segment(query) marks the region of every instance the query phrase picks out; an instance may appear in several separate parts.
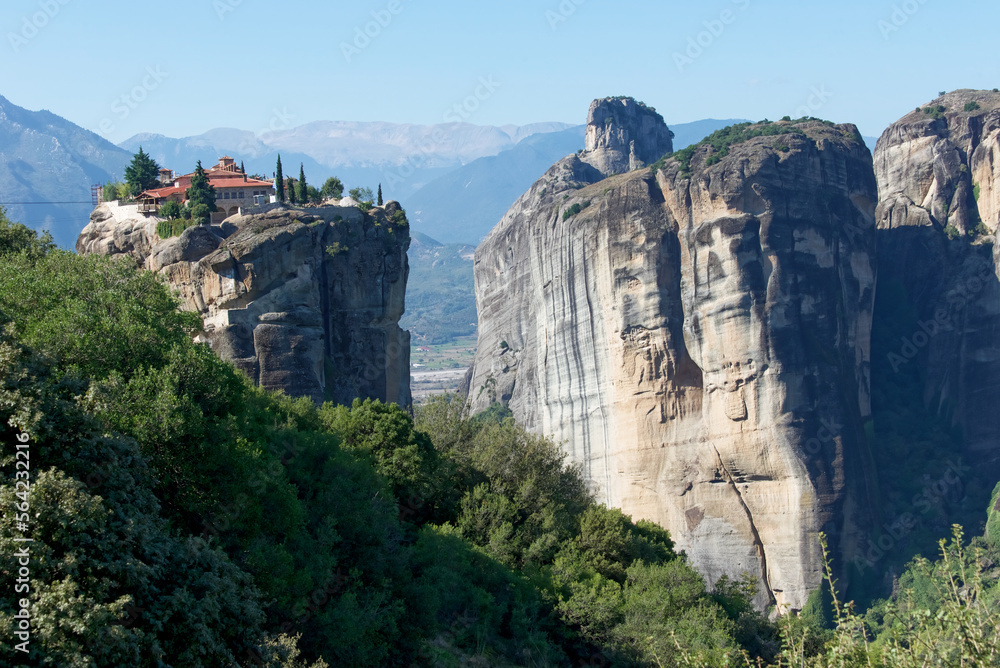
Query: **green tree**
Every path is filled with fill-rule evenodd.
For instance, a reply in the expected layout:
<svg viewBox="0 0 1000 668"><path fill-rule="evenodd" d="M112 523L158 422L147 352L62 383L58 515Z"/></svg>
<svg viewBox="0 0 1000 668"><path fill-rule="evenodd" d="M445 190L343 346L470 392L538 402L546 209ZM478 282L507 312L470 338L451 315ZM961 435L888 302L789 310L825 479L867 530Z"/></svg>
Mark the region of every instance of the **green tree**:
<svg viewBox="0 0 1000 668"><path fill-rule="evenodd" d="M377 201L377 205L382 207L384 203L381 185L380 182L378 186Z"/></svg>
<svg viewBox="0 0 1000 668"><path fill-rule="evenodd" d="M351 408L325 403L318 413L325 427L341 439L344 446L369 459L375 470L388 480L399 505L401 518L412 523L441 522L451 519L455 500L445 489L449 476L428 436L414 429L412 418L399 406L378 401L356 399Z"/></svg>
<svg viewBox="0 0 1000 668"><path fill-rule="evenodd" d="M290 176L287 180L286 178L285 188L288 194L288 200L290 204L296 204L298 200L296 184L295 180Z"/></svg>
<svg viewBox="0 0 1000 668"><path fill-rule="evenodd" d="M4 336L0 340L0 419L28 437L33 475L29 498L31 510L31 590L24 595L31 601L32 641L27 655L14 652L14 596L0 596L0 664L12 665L94 666L98 665L151 667L161 665L233 665L262 646L265 616L254 583L226 555L200 538L179 536L160 514L160 503L151 491L150 475L134 441L110 431L86 412L86 380L56 372L48 362ZM16 527L14 513L4 513L0 519L0 574L11 580L17 571L16 538L24 533ZM13 448L5 448L0 477L0 499L8 508L16 504Z"/></svg>
<svg viewBox="0 0 1000 668"><path fill-rule="evenodd" d="M139 152L135 154L131 162L125 169L124 175L125 181L129 188L130 195L134 197L145 191L154 188L158 183L160 166L140 147Z"/></svg>
<svg viewBox="0 0 1000 668"><path fill-rule="evenodd" d="M246 174L246 172L243 161L241 161L240 169L241 173Z"/></svg>
<svg viewBox="0 0 1000 668"><path fill-rule="evenodd" d="M278 202L285 202L286 198L285 187L280 153L277 158L275 181L276 193Z"/></svg>
<svg viewBox="0 0 1000 668"><path fill-rule="evenodd" d="M322 195L320 190L310 185L308 188L308 201L315 203L320 203L322 200Z"/></svg>
<svg viewBox="0 0 1000 668"><path fill-rule="evenodd" d="M360 203L372 203L374 198L372 190L367 187L357 187L349 190L349 196Z"/></svg>
<svg viewBox="0 0 1000 668"><path fill-rule="evenodd" d="M0 206L0 256L16 253L25 253L28 258L33 261L49 253L55 246L50 233L46 230L40 237L37 232L21 224L10 221L4 207Z"/></svg>
<svg viewBox="0 0 1000 668"><path fill-rule="evenodd" d="M181 218L182 214L182 207L180 203L175 200L169 200L159 208L159 217L169 220Z"/></svg>
<svg viewBox="0 0 1000 668"><path fill-rule="evenodd" d="M201 224L207 224L210 220L210 213L216 211L216 194L215 189L211 184L208 177L199 160L191 180L191 184L186 193L187 200L193 218Z"/></svg>
<svg viewBox="0 0 1000 668"><path fill-rule="evenodd" d="M300 173L297 185L297 200L302 203L307 203L309 200L308 186L304 172L304 167L302 163L300 163Z"/></svg>
<svg viewBox="0 0 1000 668"><path fill-rule="evenodd" d="M324 198L334 198L338 199L343 197L344 190L344 186L340 179L334 176L327 179L322 188L321 193Z"/></svg>

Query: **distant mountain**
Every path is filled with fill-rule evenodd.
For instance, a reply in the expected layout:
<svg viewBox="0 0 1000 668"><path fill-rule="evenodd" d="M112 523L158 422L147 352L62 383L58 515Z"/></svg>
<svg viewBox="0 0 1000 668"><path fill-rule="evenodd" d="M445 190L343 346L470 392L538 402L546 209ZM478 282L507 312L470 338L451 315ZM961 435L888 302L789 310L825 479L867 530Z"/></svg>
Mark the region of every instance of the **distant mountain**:
<svg viewBox="0 0 1000 668"><path fill-rule="evenodd" d="M477 244L499 220L516 199L557 160L583 147L585 125L562 131L532 136L499 155L481 158L437 179L415 193L404 204L415 228L445 242Z"/></svg>
<svg viewBox="0 0 1000 668"><path fill-rule="evenodd" d="M408 255L410 269L406 297L406 309L399 326L411 332L414 344L437 344L449 342L453 337L474 334L477 318L472 265L475 247L463 244L444 244L418 232L413 232Z"/></svg>
<svg viewBox="0 0 1000 668"><path fill-rule="evenodd" d="M132 153L137 152L140 147L162 166L172 169L177 173L187 173L193 171L199 159L205 167L216 164L218 158L228 155L243 163L249 174L258 174L271 178L275 169L278 152L262 144L252 132L229 128L218 128L197 136L177 139L158 134L144 133L136 135L121 143L121 147ZM332 172L305 154L282 153L283 169L286 177L298 177L300 162L304 166L308 182L319 187Z"/></svg>
<svg viewBox="0 0 1000 668"><path fill-rule="evenodd" d="M552 164L584 147L584 125L557 132L532 135L512 148L497 155L478 159L429 183L403 202L416 229L444 242L478 244L502 217L510 207ZM738 119L721 120L708 119L670 126L675 135L673 149L678 150L699 141L716 130L742 121Z"/></svg>
<svg viewBox="0 0 1000 668"><path fill-rule="evenodd" d="M9 218L33 228L50 230L59 246L72 249L79 233L87 223L92 209L90 186L121 176L132 155L95 134L47 111L28 111L0 96L0 206L7 207Z"/></svg>
<svg viewBox="0 0 1000 668"><path fill-rule="evenodd" d="M190 171L197 160L211 165L224 154L244 162L248 172L272 176L280 152L286 176L297 176L300 163L304 166L308 180L317 186L334 174L348 187L365 186L375 189L380 182L386 196L406 203L411 195L423 185L471 161L512 148L525 139L543 133L559 131L571 126L561 123L539 123L526 126L480 126L464 123L423 125L376 122L318 121L289 129L269 132L262 135L230 128L215 129L201 135L177 139L151 134L134 135L119 146L134 152L141 146L159 162L178 171Z"/></svg>

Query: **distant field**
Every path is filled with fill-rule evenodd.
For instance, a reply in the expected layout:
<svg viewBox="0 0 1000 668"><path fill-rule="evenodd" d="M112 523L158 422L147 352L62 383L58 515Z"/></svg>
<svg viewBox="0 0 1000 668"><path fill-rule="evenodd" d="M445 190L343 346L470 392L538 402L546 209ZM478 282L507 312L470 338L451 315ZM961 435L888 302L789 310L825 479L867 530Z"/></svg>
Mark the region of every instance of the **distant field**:
<svg viewBox="0 0 1000 668"><path fill-rule="evenodd" d="M411 389L415 403L420 403L431 395L456 391L467 370L473 363L477 342L477 336L460 337L449 343L438 345L412 345L411 350Z"/></svg>
<svg viewBox="0 0 1000 668"><path fill-rule="evenodd" d="M435 371L470 367L474 359L477 343L477 336L456 337L453 341L438 345L428 345L416 343L411 346L411 365L419 364L424 366L418 368L414 367L412 371ZM424 347L428 350L420 350Z"/></svg>

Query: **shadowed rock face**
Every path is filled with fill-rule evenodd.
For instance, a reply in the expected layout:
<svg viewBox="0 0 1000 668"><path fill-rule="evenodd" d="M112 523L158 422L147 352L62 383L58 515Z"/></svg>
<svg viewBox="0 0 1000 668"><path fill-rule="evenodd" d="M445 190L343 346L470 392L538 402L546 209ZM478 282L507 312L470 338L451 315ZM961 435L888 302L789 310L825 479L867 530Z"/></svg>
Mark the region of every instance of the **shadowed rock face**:
<svg viewBox="0 0 1000 668"><path fill-rule="evenodd" d="M1000 377L1000 287L995 243L1000 217L1000 94L984 91L959 90L932 101L926 108L939 111L933 115L915 110L889 127L879 139L874 156L880 199L877 214L880 286L892 287L902 295L917 316L912 332L886 353L893 370L916 364L923 370L923 396L928 409L947 417L962 433L969 458L994 469L1000 464L1000 412L996 411L996 379Z"/></svg>
<svg viewBox="0 0 1000 668"><path fill-rule="evenodd" d="M800 609L822 578L817 532L827 531L837 554L850 556L855 522L868 523L864 473L865 441L863 424L869 415L869 340L872 314L875 187L870 156L855 128L812 122L795 126L805 133L756 138L731 147L728 157L706 167L707 147L696 150L689 174L673 159L655 175L646 169L606 178L587 153L560 161L516 203L476 252L476 285L480 322L479 349L468 387L473 411L502 400L528 428L563 442L572 460L580 463L602 501L663 525L710 581L748 571L759 575L761 603Z"/></svg>
<svg viewBox="0 0 1000 668"><path fill-rule="evenodd" d="M105 206L98 207L76 244L78 252L131 257L139 266L161 273L182 298L184 308L200 313L204 322L204 336L222 358L230 360L264 388L348 405L356 398L374 398L409 406L409 335L397 326L404 309L409 228L393 224L389 218L399 205L390 201L385 208L375 208L368 217L355 207L328 206L304 209L277 207L259 215L231 217L220 226L187 228L179 237L160 240L156 234L156 221L116 220Z"/></svg>

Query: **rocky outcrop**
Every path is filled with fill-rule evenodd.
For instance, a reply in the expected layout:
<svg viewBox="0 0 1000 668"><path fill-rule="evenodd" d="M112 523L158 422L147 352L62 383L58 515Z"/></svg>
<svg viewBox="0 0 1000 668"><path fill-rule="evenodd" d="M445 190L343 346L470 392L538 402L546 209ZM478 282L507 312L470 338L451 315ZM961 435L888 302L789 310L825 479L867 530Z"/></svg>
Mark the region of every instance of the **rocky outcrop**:
<svg viewBox="0 0 1000 668"><path fill-rule="evenodd" d="M759 575L759 603L799 609L821 581L820 530L829 534L836 554L850 558L855 522L867 523L864 422L869 414L869 333L872 317L875 186L870 156L854 126L815 122L775 124L764 132L778 132L732 145L725 157L702 145L686 162L671 158L657 171L643 169L608 177L617 168L586 153L559 161L519 200L477 250L475 271L479 316L479 348L469 383L469 403L475 411L502 400L530 430L552 436L580 465L602 501L663 525L709 581L747 571ZM612 123L610 128L591 127L587 135L617 135L641 157L638 139Z"/></svg>
<svg viewBox="0 0 1000 668"><path fill-rule="evenodd" d="M596 100L590 106L585 137L584 159L604 175L619 174L652 164L671 151L673 134L667 127L662 117L652 108L630 98L615 97Z"/></svg>
<svg viewBox="0 0 1000 668"><path fill-rule="evenodd" d="M179 294L184 308L201 314L204 324L203 337L221 357L231 361L262 387L322 401L350 404L353 399L369 397L409 406L409 335L397 326L403 311L407 273L408 225L401 223L398 204L391 202L366 214L356 207L329 206L295 209L276 204L250 215L229 217L221 226L197 226L186 229L179 237L159 239L154 218L117 219L107 205L97 207L77 243L78 252L128 257L147 270L159 272Z"/></svg>
<svg viewBox="0 0 1000 668"><path fill-rule="evenodd" d="M891 290L905 300L915 315L909 329L884 353L893 372L916 365L921 369L922 393L927 409L936 412L961 433L967 453L979 466L1000 464L1000 414L995 409L996 379L1000 377L1000 289L995 239L1000 221L1000 92L960 90L941 97L902 118L884 131L873 154L880 197L877 213L880 289Z"/></svg>

